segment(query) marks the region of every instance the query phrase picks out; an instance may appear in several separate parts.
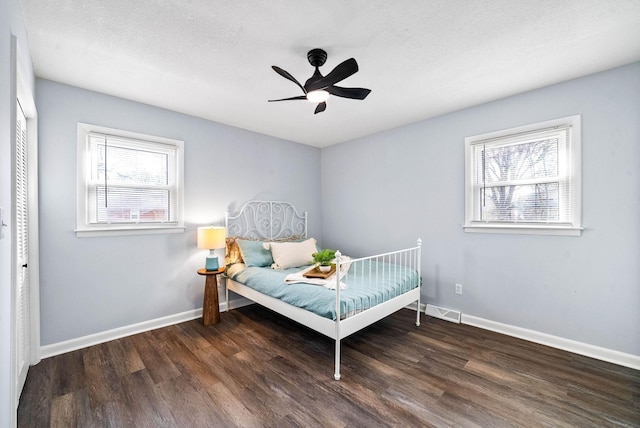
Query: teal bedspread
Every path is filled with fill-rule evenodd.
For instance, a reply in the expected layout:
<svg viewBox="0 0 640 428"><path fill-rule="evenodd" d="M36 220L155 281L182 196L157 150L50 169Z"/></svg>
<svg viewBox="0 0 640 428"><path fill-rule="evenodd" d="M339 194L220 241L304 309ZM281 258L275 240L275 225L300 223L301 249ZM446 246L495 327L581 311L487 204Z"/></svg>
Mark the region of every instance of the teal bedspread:
<svg viewBox="0 0 640 428"><path fill-rule="evenodd" d="M341 319L363 311L409 291L419 285L418 271L401 266L373 260L353 262L348 272L342 279L342 283L346 284L346 289L340 289L340 315ZM290 274L300 271L307 267L277 270L266 267L247 267L242 264L236 264L229 267L226 273L228 277L263 294L273 297L326 318L336 320L336 291L325 288L323 286L304 283L286 284L285 277Z"/></svg>

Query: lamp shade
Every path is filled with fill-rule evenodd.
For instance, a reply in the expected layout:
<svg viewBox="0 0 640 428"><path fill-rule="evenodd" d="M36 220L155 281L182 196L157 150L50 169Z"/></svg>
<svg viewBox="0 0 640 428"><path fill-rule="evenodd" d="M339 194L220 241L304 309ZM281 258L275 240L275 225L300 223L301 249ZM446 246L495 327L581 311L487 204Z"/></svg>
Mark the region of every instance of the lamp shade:
<svg viewBox="0 0 640 428"><path fill-rule="evenodd" d="M218 227L210 226L208 227L199 227L197 235L197 244L198 248L205 249L210 249L225 248L226 229L223 227Z"/></svg>

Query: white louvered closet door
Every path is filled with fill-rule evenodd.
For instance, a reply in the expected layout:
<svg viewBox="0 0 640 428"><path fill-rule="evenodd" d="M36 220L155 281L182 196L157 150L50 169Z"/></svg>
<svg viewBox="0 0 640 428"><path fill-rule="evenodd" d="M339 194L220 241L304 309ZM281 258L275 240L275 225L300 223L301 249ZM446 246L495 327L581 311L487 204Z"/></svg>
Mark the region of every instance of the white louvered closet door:
<svg viewBox="0 0 640 428"><path fill-rule="evenodd" d="M16 273L15 307L16 345L16 354L17 392L19 396L25 382L29 366L30 346L30 295L28 261L28 187L27 142L26 119L19 102L17 108L16 137L16 164L15 191L16 199L15 203L16 215Z"/></svg>

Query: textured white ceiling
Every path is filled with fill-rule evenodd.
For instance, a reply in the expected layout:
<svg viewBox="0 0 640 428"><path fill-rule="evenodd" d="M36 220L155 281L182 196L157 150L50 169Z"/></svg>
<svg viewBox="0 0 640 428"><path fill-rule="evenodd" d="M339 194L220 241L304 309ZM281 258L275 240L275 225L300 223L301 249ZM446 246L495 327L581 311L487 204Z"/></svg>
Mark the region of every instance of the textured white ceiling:
<svg viewBox="0 0 640 428"><path fill-rule="evenodd" d="M36 74L40 77L149 104L305 144L323 147L474 105L640 60L640 0L286 0L227 0L21 0ZM372 92L366 100L360 101L331 97L324 113L313 115L315 105L305 101L270 103L266 100L301 95L298 86L276 74L269 66L278 65L303 82L314 72L305 55L312 48L326 49L329 60L320 70L325 74L342 61L354 56L361 70L339 85L371 88Z"/></svg>

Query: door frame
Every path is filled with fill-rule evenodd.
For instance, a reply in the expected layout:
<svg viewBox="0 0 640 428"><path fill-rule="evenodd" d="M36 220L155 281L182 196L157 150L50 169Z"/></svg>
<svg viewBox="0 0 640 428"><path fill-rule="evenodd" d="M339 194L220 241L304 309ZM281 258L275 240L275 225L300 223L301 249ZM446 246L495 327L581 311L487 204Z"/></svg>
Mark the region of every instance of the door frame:
<svg viewBox="0 0 640 428"><path fill-rule="evenodd" d="M28 196L27 200L28 218L28 238L29 242L28 251L29 309L29 339L27 357L29 365L34 365L40 361L40 305L39 282L39 239L38 204L38 124L34 95L29 83L32 79L28 78L23 64L28 63L29 57L21 53L16 35L11 35L11 97L13 101L11 105L12 183L11 228L12 244L11 289L11 346L12 350L11 365L11 378L12 398L14 402L14 409L17 409L23 384L18 385L17 360L17 350L15 291L19 275L17 269L17 233L15 213L16 187L15 177L16 171L16 141L17 101L19 101L27 121L27 166Z"/></svg>

